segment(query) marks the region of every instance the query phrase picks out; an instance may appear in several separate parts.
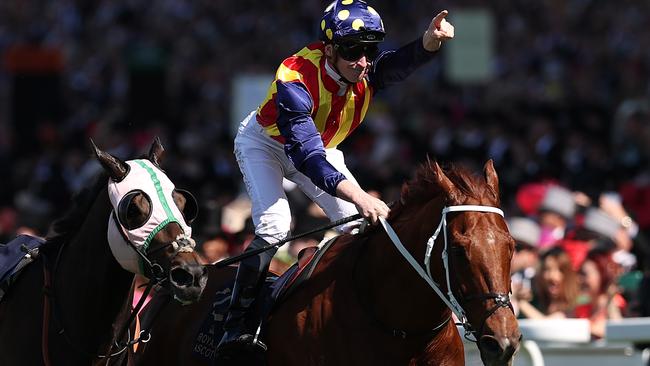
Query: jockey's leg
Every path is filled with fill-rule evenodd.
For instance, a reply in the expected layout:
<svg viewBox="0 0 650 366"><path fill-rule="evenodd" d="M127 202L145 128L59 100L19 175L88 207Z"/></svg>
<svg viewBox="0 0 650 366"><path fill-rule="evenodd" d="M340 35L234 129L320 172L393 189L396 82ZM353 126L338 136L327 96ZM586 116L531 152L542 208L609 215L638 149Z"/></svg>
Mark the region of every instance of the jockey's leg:
<svg viewBox="0 0 650 366"><path fill-rule="evenodd" d="M255 313L259 307L254 304L267 273L271 260L278 248L274 248L258 255L247 258L240 262L232 292L228 315L224 324L224 334L218 346L218 352L222 355L231 351L235 352L245 348L255 348L261 351L266 351L266 345L255 337L257 327L252 327L248 324L260 324L260 314ZM268 244L263 238L256 236L245 252L258 249Z"/></svg>
<svg viewBox="0 0 650 366"><path fill-rule="evenodd" d="M252 205L252 218L255 229L255 238L247 248L245 252L260 248L268 244L277 243L286 236L290 229L291 215L289 205L282 184L284 171L283 162L278 158L285 155L282 146L265 135L262 129L253 119L254 114L250 114L244 121L235 140L235 153ZM244 348L250 349L265 350L266 346L259 341L255 341L256 326L248 326L261 323L260 314L255 313L259 308L255 303L261 286L264 282L271 260L278 248L274 248L243 260L240 264L237 272L228 314L224 326L225 333L218 347L218 357L225 357Z"/></svg>

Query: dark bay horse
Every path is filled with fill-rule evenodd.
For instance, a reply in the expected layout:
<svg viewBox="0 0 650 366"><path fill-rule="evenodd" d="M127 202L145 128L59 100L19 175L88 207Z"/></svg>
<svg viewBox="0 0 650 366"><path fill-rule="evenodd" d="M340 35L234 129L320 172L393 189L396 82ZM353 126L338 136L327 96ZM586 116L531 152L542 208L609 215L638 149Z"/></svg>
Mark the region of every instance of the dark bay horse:
<svg viewBox="0 0 650 366"><path fill-rule="evenodd" d="M414 179L403 186L401 199L392 209L385 228L376 226L359 235L342 235L323 255L309 278L277 303L267 322L264 337L269 347L265 362L272 366L301 365L464 365L464 346L454 321L464 324L466 335L476 342L485 365L508 365L519 346L521 335L509 300L510 284L509 271L514 242L507 229L499 203L498 178L492 163L487 161L483 176L472 175L464 168L441 169L437 163L427 163L418 170ZM208 350L220 337L219 333L210 341L189 342L197 337L206 316L221 319L225 313L214 310L229 298L225 295L215 300L214 292L228 294L222 287L232 281L233 266L222 270L210 270L208 289L198 303L184 308L171 303L158 310L150 342L137 351L136 363L145 365L210 365L212 354L196 357L207 346ZM208 337L204 327L199 336Z"/></svg>
<svg viewBox="0 0 650 366"><path fill-rule="evenodd" d="M196 214L197 205L190 193L176 188L158 165L164 151L159 139L154 140L147 159L123 161L93 146L95 154L104 171L92 185L79 194L68 213L53 224L36 260L23 269L0 302L0 366L43 365L88 365L96 363L107 364L108 360L102 356L117 350L110 343L116 331L113 324L126 306L135 273L143 274L171 291L180 302L192 302L199 298L207 280L207 271L199 262L189 226Z"/></svg>

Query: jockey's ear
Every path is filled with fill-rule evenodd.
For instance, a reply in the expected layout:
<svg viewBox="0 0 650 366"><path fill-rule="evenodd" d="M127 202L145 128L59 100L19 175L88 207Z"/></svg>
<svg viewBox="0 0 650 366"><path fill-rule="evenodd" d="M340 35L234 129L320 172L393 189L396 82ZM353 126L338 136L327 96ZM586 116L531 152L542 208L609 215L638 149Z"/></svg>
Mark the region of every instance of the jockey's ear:
<svg viewBox="0 0 650 366"><path fill-rule="evenodd" d="M110 176L113 181L118 182L122 181L126 176L130 170L130 166L118 158L114 157L114 156L101 150L97 147L92 139L90 141L97 159Z"/></svg>
<svg viewBox="0 0 650 366"><path fill-rule="evenodd" d="M499 198L499 182L497 174L495 170L493 160L491 159L485 163L484 168L484 172L487 184L490 189L494 194L497 202Z"/></svg>
<svg viewBox="0 0 650 366"><path fill-rule="evenodd" d="M335 62L335 52L334 47L332 43L329 43L325 45L324 50L324 55L326 56L327 60L331 62Z"/></svg>
<svg viewBox="0 0 650 366"><path fill-rule="evenodd" d="M148 158L156 167L160 168L160 161L161 161L165 151L159 138L159 137L156 136L153 141L149 151Z"/></svg>

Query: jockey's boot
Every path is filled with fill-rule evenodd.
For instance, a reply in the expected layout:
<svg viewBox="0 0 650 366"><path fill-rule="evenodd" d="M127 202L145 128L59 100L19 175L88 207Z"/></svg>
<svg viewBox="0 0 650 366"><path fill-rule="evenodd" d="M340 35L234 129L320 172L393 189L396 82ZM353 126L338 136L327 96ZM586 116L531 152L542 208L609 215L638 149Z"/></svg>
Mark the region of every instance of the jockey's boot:
<svg viewBox="0 0 650 366"><path fill-rule="evenodd" d="M261 320L259 314L252 314L258 310L255 302L268 270L271 256L260 256L247 258L240 263L233 288L229 311L223 327L225 332L217 348L218 359L227 358L243 351L248 352L255 351L264 352L268 347L256 337L257 326L250 326L250 319ZM267 243L264 239L256 237L247 249L250 250L259 248ZM254 323L259 325L259 320Z"/></svg>

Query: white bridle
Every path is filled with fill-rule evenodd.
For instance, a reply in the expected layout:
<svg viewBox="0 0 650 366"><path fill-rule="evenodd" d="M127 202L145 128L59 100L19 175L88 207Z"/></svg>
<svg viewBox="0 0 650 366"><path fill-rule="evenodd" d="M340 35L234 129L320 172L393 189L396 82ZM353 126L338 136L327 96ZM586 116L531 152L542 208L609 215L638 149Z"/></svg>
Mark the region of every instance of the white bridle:
<svg viewBox="0 0 650 366"><path fill-rule="evenodd" d="M451 310L466 329L470 329L465 311L455 297L451 289L447 250L448 246L447 232L446 228L447 224L446 217L448 212L464 212L469 211L495 213L504 217L503 211L496 207L476 205L457 205L443 208L440 222L432 236L428 239L424 259L425 270L408 251L404 246L395 232L389 224L383 217L379 217L380 222L395 246L416 271L429 285L446 305ZM444 246L442 253L442 259L445 272L445 278L448 291L446 297L438 284L434 281L430 271L430 259L433 247L441 229L443 230Z"/></svg>

